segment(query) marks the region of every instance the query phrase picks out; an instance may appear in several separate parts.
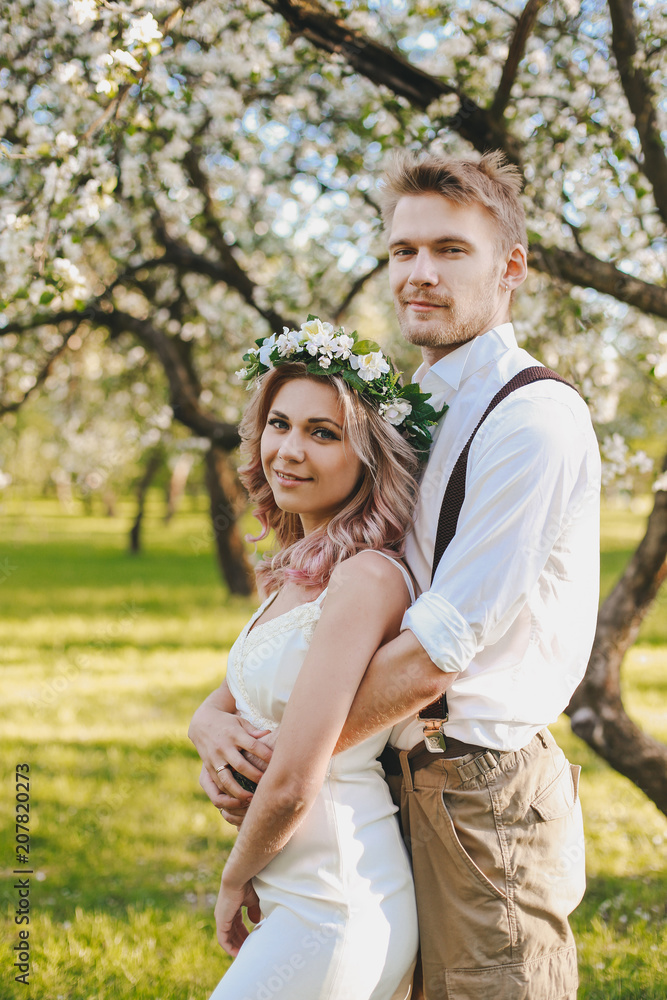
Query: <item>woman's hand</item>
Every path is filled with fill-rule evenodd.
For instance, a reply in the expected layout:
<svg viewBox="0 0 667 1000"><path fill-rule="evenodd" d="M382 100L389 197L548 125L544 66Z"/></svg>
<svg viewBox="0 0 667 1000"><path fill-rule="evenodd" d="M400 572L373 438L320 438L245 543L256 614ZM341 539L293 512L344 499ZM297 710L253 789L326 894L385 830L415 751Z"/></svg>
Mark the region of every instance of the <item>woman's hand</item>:
<svg viewBox="0 0 667 1000"><path fill-rule="evenodd" d="M271 749L258 738L268 734L268 730L261 730L233 713L234 703L226 685L222 685L195 711L188 733L199 754L212 783L220 792L246 802L250 800L252 794L242 789L226 767L224 771L216 770L225 765L229 765L253 781L258 782L271 757ZM210 783L206 786L201 782L210 798ZM254 763L250 762L245 754L252 755Z"/></svg>
<svg viewBox="0 0 667 1000"><path fill-rule="evenodd" d="M243 922L242 910L246 906L249 919L256 924L261 918L259 902L251 881L246 882L241 888L232 888L225 886L224 874L215 908L216 930L218 942L224 950L234 957L238 954L241 946L250 933Z"/></svg>
<svg viewBox="0 0 667 1000"><path fill-rule="evenodd" d="M224 819L233 826L240 828L248 809L252 797L250 793L243 792L245 798L241 799L220 790L218 786L211 778L205 766L202 766L199 781L200 785L212 803L219 811ZM238 786L230 774L228 780L230 785ZM220 772L224 775L227 772Z"/></svg>
<svg viewBox="0 0 667 1000"><path fill-rule="evenodd" d="M220 812L223 818L233 826L240 828L252 799L252 793L242 790L243 798L238 798L236 790L240 787L227 768L217 773L217 783L213 781L206 767L202 766L199 781L200 785L213 804ZM272 752L274 748L278 734L276 730L261 738L261 742ZM267 766L264 760L248 753L248 761L263 771ZM221 787L229 787L229 791L221 791Z"/></svg>

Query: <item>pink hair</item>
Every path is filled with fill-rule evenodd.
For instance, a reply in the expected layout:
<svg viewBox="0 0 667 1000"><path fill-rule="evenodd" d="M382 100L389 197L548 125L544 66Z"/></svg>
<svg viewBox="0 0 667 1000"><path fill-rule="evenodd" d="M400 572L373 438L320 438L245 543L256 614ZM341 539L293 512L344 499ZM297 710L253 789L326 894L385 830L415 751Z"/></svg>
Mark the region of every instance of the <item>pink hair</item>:
<svg viewBox="0 0 667 1000"><path fill-rule="evenodd" d="M326 586L335 565L367 547L396 556L402 555L406 535L411 526L418 488L417 480L418 462L414 451L393 426L381 417L372 404L338 376L309 376L303 363L293 363L274 368L263 376L240 424L241 450L247 461L238 473L256 507L254 513L262 528L261 533L249 541L258 541L274 531L279 547L276 553L263 559L255 570L260 593L267 594L279 588L289 579L305 586ZM357 488L344 505L331 519L323 530L304 535L299 515L278 509L263 472L260 451L260 441L274 397L283 383L304 377L335 388L345 412L344 434L362 463L363 471Z"/></svg>

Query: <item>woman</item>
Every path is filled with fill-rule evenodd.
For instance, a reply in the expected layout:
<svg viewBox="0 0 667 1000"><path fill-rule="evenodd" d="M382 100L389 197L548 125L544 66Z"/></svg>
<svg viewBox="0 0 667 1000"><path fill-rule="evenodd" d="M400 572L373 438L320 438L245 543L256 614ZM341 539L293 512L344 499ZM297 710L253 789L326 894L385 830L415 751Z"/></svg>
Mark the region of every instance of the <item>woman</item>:
<svg viewBox="0 0 667 1000"><path fill-rule="evenodd" d="M428 442L427 426L438 418L414 385L403 388L375 343L361 342L312 318L297 331L286 331L247 353L240 377L260 381L240 427L247 463L241 472L265 535L272 527L281 547L275 556L260 563L257 573L260 589L268 595L230 651L226 683L216 694L216 706L240 712L250 736L280 728L271 762L256 791L224 870L216 910L217 935L221 946L237 958L213 994L212 1000L237 1000L278 994L285 1000L385 1000L408 997L417 944L416 914L409 865L394 816L395 810L376 760L388 736L381 733L332 758L335 746L364 671L378 646L397 635L404 611L415 597L410 577L398 559L410 522L416 494L416 450ZM208 761L215 773L243 761L238 747L226 761ZM243 906L253 920L263 919L249 936L242 919ZM194 719L190 735L199 747Z"/></svg>

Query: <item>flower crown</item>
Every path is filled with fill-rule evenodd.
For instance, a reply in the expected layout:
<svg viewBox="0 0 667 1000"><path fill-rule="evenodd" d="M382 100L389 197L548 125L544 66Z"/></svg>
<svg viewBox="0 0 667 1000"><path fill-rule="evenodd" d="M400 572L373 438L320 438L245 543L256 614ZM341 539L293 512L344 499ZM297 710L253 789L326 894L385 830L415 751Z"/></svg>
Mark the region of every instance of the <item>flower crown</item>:
<svg viewBox="0 0 667 1000"><path fill-rule="evenodd" d="M397 371L375 342L367 340L359 341L356 332L348 335L342 326L336 329L330 324L310 315L297 331L284 327L281 335L274 333L268 338L256 340L256 347L251 348L242 356L247 365L236 372L237 378L251 382L272 368L287 363L304 362L309 374L324 376L338 374L351 386L371 401L380 414L401 433L414 448L421 459L427 458L431 444L430 426L436 424L446 410L447 406L436 412L428 402L430 395L421 392L417 384L399 385L401 373Z"/></svg>

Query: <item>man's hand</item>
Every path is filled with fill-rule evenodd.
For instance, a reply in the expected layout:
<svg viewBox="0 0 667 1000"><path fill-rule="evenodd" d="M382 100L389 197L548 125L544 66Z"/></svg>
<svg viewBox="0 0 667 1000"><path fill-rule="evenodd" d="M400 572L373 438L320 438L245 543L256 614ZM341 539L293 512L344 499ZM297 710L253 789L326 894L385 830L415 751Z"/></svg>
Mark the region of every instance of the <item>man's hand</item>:
<svg viewBox="0 0 667 1000"><path fill-rule="evenodd" d="M269 761L274 749L278 735L278 729L267 733L259 738L259 742L270 751L269 756ZM261 771L264 772L268 766L268 762L265 758L261 758L248 751L244 751L244 755L248 761Z"/></svg>

